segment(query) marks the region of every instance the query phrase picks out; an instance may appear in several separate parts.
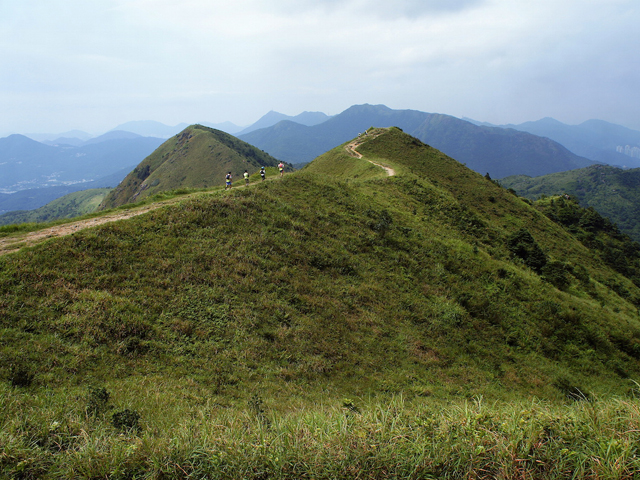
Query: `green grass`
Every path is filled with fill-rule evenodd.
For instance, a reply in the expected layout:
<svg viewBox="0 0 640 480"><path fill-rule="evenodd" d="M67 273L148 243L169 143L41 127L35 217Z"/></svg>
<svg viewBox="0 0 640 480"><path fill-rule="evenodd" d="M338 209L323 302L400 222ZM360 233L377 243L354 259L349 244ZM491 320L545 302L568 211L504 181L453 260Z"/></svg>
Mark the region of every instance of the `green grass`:
<svg viewBox="0 0 640 480"><path fill-rule="evenodd" d="M244 182L242 176L245 170L255 176L261 166L276 168L279 161L262 151L224 132L199 125L193 125L165 142L134 169L107 197L101 205L102 209L111 208L127 203L135 202L165 191L187 188L201 189L224 185L227 172L231 172L236 185Z"/></svg>
<svg viewBox="0 0 640 480"><path fill-rule="evenodd" d="M567 193L585 207L592 207L618 225L621 230L636 240L640 240L640 217L638 189L640 182L640 169L630 169L626 170L606 165L596 165L590 167L536 177L516 176L499 180L504 185L514 189L521 195L533 200L537 199L542 196L555 196Z"/></svg>
<svg viewBox="0 0 640 480"><path fill-rule="evenodd" d="M589 248L548 214L393 128L357 150L398 170L394 177L336 149L302 171L245 188L204 190L135 218L89 229L0 258L0 377L5 378L4 457L7 472L80 478L164 476L242 478L354 478L356 470L362 478L496 477L575 478L628 478L638 469L633 453L634 428L620 425L637 421L634 379L638 379L640 351L639 289L625 273L611 268L601 250ZM85 413L89 388L102 386L111 392L110 408L94 419ZM126 410L140 414L141 432L121 436L112 424L113 414ZM531 268L514 238L537 244L551 269ZM569 396L591 400L566 405ZM588 414L601 423L584 426ZM605 452L601 442L618 441ZM530 236L513 237L524 228ZM22 380L26 387L7 387ZM51 453L64 440L69 445Z"/></svg>
<svg viewBox="0 0 640 480"><path fill-rule="evenodd" d="M1 425L0 478L275 478L399 478L408 479L441 478L631 479L640 473L637 446L640 439L640 403L634 398L585 401L558 405L531 399L504 404L488 402L481 397L446 404L429 399L410 402L396 395L383 402L366 399L344 399L327 396L322 404L280 412L276 401L264 401L257 395L238 408L227 408L187 384L181 390L165 389L151 379L130 380L124 389L113 390L103 409L94 414L86 409L91 391L73 390L65 397L33 394L1 386L0 405L4 414ZM114 427L113 416L126 408L140 414L138 429L124 430Z"/></svg>

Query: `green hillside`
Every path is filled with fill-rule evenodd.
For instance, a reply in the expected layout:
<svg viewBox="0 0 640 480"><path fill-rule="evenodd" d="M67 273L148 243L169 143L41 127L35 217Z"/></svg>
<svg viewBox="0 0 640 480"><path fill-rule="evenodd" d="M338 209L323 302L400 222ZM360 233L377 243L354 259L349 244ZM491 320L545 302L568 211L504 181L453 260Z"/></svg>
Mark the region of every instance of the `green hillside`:
<svg viewBox="0 0 640 480"><path fill-rule="evenodd" d="M351 157L341 145L300 171L231 192L214 189L128 220L87 230L0 258L0 376L8 380L1 388L2 408L9 413L1 425L7 453L0 460L8 472L28 472L33 477L123 478L164 478L464 478L482 475L511 479L524 468L532 478L558 478L540 472L578 472L604 465L628 467L638 435L621 433L638 425L635 407L622 404L596 414L597 404L561 417L558 409L567 399L630 398L640 374L640 288L635 284L640 254L629 250L626 271L612 268L600 250L590 249L559 223L524 200L400 130L371 130L356 148L363 158ZM583 438L590 430L617 444L611 447L624 461L598 453L562 457L561 449L598 449ZM534 405L499 412L482 407L484 401ZM439 409L453 402L461 408L445 415ZM394 177L369 161L394 168ZM547 412L534 398L556 405Z"/></svg>
<svg viewBox="0 0 640 480"><path fill-rule="evenodd" d="M5 225L21 223L29 223L33 222L37 223L50 221L59 219L70 218L94 212L107 195L111 189L109 188L102 188L98 189L89 189L71 193L50 202L46 205L35 210L23 211L13 211L0 216L0 225Z"/></svg>
<svg viewBox="0 0 640 480"><path fill-rule="evenodd" d="M236 182L240 181L245 170L252 174L256 173L261 166L276 167L279 161L260 150L224 132L199 125L194 125L187 128L177 135L169 139L137 166L103 202L101 208L106 209L137 201L160 192L182 188L205 188L223 184L227 172L231 171Z"/></svg>
<svg viewBox="0 0 640 480"><path fill-rule="evenodd" d="M568 194L579 201L582 206L592 208L615 223L622 231L640 242L640 194L638 188L640 184L640 169L633 169L625 170L611 166L597 165L591 167L537 177L517 176L501 179L500 183L507 188L512 188L520 195L533 200L543 195L549 196L553 195Z"/></svg>

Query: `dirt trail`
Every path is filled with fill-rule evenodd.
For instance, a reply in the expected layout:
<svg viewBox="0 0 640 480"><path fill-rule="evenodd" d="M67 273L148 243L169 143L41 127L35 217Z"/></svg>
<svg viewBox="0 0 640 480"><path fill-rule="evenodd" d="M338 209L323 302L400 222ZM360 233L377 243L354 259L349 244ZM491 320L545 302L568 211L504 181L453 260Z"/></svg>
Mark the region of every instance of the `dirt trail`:
<svg viewBox="0 0 640 480"><path fill-rule="evenodd" d="M189 195L186 195L128 210L90 219L67 223L28 233L19 233L5 237L0 237L0 256L17 251L24 247L32 246L51 238L67 236L84 229L134 217L173 203L185 200ZM364 157L355 148L361 144L384 133L385 129L374 129L360 136L345 147L349 155L359 158ZM395 169L370 161L369 162L384 169L389 177L396 175ZM238 183L236 189L242 184ZM252 182L252 185L260 182Z"/></svg>
<svg viewBox="0 0 640 480"><path fill-rule="evenodd" d="M168 200L147 205L129 210L106 215L90 219L73 222L55 226L41 230L27 233L19 233L12 236L0 238L0 255L11 253L27 246L32 246L45 240L51 238L69 235L84 229L116 221L131 218L143 214L161 207L184 199L186 197L179 197L174 199Z"/></svg>
<svg viewBox="0 0 640 480"><path fill-rule="evenodd" d="M113 222L130 218L152 211L161 207L180 202L192 196L201 195L202 191L194 194L185 195L126 210L90 219L67 223L28 233L17 233L13 235L5 237L0 237L0 256L17 251L24 247L32 246L51 238L67 236L81 230ZM238 182L234 188L246 188ZM252 182L250 185L256 184L261 182ZM267 179L268 182L274 179Z"/></svg>
<svg viewBox="0 0 640 480"><path fill-rule="evenodd" d="M364 156L358 152L355 148L363 143L368 140L376 137L384 133L385 129L375 129L371 131L364 134L359 135L357 139L354 140L345 146L345 149L349 155L360 159ZM374 162L370 160L366 160L375 165L382 168L386 171L388 176L394 176L396 173L394 169L378 163Z"/></svg>

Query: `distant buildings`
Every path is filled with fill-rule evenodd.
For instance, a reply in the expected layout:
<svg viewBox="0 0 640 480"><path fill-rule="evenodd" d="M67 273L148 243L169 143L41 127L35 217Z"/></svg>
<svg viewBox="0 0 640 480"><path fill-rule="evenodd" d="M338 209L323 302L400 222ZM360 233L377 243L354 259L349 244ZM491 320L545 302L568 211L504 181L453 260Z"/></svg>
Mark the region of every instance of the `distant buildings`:
<svg viewBox="0 0 640 480"><path fill-rule="evenodd" d="M633 147L629 145L625 145L627 146L617 146L616 149L617 152L622 153L628 156L636 158L640 158L640 148L636 146Z"/></svg>

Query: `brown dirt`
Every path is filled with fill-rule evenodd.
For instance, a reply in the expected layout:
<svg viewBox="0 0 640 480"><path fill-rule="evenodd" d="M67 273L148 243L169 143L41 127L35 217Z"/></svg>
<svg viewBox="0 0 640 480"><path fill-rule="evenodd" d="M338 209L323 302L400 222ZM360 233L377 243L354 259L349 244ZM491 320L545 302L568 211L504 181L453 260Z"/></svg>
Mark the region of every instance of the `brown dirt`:
<svg viewBox="0 0 640 480"><path fill-rule="evenodd" d="M357 147L366 141L374 138L382 134L387 129L375 129L365 134L367 135L362 134L356 139L351 142L345 146L345 149L350 156L355 157L360 159L364 157L356 150L356 146ZM381 164L368 160L366 160L375 165L382 168L386 171L388 176L393 176L396 174L395 170L391 168Z"/></svg>
<svg viewBox="0 0 640 480"><path fill-rule="evenodd" d="M96 226L129 218L146 213L171 203L174 203L186 197L178 197L178 198L151 204L129 210L106 215L90 219L68 223L28 233L19 233L11 236L0 238L0 255L11 253L17 251L23 247L32 246L42 242L50 238L60 237L72 234L78 231Z"/></svg>

